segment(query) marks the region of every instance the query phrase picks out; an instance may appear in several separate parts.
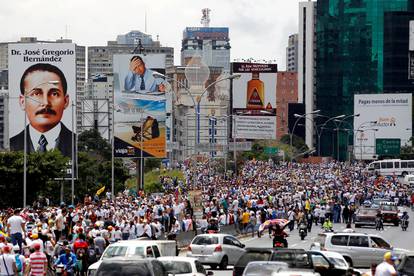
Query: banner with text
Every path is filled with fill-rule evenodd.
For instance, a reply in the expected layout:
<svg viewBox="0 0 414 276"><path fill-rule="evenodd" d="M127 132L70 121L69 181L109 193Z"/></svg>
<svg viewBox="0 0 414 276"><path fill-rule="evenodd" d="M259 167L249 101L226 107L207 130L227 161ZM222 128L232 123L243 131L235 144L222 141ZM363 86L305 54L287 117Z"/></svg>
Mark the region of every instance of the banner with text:
<svg viewBox="0 0 414 276"><path fill-rule="evenodd" d="M232 110L236 120L234 132L236 138L247 139L276 139L276 98L277 76L277 64L242 63L236 62L232 64L232 74L241 74L241 77L233 81L232 98Z"/></svg>
<svg viewBox="0 0 414 276"><path fill-rule="evenodd" d="M245 139L276 139L276 117L272 116L235 116L235 134L236 138Z"/></svg>
<svg viewBox="0 0 414 276"><path fill-rule="evenodd" d="M11 114L9 126L9 145L11 151L24 151L25 129L26 131L27 152L43 151L57 149L66 157L72 157L72 142L75 138L76 128L73 127L73 121L76 116L76 108L72 109L76 100L76 61L75 44L67 43L18 43L8 45L9 81L9 113Z"/></svg>
<svg viewBox="0 0 414 276"><path fill-rule="evenodd" d="M375 143L376 139L401 139L401 147L410 141L412 130L412 94L361 94L354 96L354 113L361 115L354 118L354 128L355 134L354 143L354 155L356 159L368 160L373 159L376 154Z"/></svg>

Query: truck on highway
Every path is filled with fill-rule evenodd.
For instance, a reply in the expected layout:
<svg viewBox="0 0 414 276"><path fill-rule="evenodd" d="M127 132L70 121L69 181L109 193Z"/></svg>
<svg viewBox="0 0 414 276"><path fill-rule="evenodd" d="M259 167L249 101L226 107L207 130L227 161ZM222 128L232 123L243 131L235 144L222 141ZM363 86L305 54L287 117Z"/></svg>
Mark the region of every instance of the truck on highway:
<svg viewBox="0 0 414 276"><path fill-rule="evenodd" d="M109 245L105 250L99 260L95 263L89 266L88 271L88 276L94 276L96 272L103 260L109 259L115 257L134 257L138 256L144 258L155 258L163 256L176 256L176 242L169 240L128 240L124 241L120 241Z"/></svg>

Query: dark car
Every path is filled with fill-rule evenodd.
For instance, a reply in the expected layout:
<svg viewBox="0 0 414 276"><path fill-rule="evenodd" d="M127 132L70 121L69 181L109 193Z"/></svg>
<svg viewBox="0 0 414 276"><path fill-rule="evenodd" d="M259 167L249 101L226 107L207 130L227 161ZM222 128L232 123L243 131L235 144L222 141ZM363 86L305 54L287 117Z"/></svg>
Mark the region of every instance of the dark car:
<svg viewBox="0 0 414 276"><path fill-rule="evenodd" d="M412 252L410 253L408 253L401 256L401 260L398 266L397 265L397 270L401 276L410 276L414 275L414 253Z"/></svg>
<svg viewBox="0 0 414 276"><path fill-rule="evenodd" d="M98 269L95 276L133 276L137 275L144 276L168 276L167 272L161 262L155 259L149 258L140 258L132 257L134 258L126 257L116 257L112 258L103 260Z"/></svg>
<svg viewBox="0 0 414 276"><path fill-rule="evenodd" d="M357 228L363 226L374 226L375 228L376 222L377 209L369 208L361 208L356 212L355 223L355 228Z"/></svg>
<svg viewBox="0 0 414 276"><path fill-rule="evenodd" d="M381 212L383 219L384 223L392 223L396 226L400 225L399 224L399 217L398 215L399 211L397 205L390 203L384 203L382 204L381 204L379 209Z"/></svg>
<svg viewBox="0 0 414 276"><path fill-rule="evenodd" d="M289 268L296 269L313 271L317 272L322 276L333 276L348 275L348 271L338 270L322 253L315 251L310 251L308 252L302 249L276 248L247 248L245 253L240 258L234 267L233 276L242 276L243 273L248 263L254 261L275 261L287 263Z"/></svg>

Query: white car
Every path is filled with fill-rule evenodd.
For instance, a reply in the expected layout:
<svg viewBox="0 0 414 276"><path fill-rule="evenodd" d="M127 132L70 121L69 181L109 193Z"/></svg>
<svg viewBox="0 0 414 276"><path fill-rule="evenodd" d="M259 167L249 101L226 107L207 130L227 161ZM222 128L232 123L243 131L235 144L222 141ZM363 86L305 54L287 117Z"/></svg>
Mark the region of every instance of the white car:
<svg viewBox="0 0 414 276"><path fill-rule="evenodd" d="M184 276L198 276L215 275L210 271L206 271L203 266L196 258L186 257L159 257L157 260L161 262L164 266L168 274Z"/></svg>
<svg viewBox="0 0 414 276"><path fill-rule="evenodd" d="M270 275L273 276L320 276L320 274L316 272L304 271L294 269L290 269L288 270L276 272L274 272Z"/></svg>
<svg viewBox="0 0 414 276"><path fill-rule="evenodd" d="M225 270L228 265L234 265L245 252L245 245L241 243L238 239L231 235L225 234L202 234L196 236L192 241L188 248L187 257L192 257L196 258L204 265L209 265L212 269L216 269L218 265L221 270Z"/></svg>
<svg viewBox="0 0 414 276"><path fill-rule="evenodd" d="M138 256L144 258L156 258L162 256L172 256L176 255L175 245L175 241L149 240L127 240L110 244L105 250L99 260L88 267L88 275L91 276L95 275L96 272L103 260L108 259L114 257L131 257Z"/></svg>
<svg viewBox="0 0 414 276"><path fill-rule="evenodd" d="M272 273L273 272L277 272L281 270L286 270L289 268L287 263L283 262L271 261L253 261L248 263L243 273L243 276L257 276L268 275Z"/></svg>

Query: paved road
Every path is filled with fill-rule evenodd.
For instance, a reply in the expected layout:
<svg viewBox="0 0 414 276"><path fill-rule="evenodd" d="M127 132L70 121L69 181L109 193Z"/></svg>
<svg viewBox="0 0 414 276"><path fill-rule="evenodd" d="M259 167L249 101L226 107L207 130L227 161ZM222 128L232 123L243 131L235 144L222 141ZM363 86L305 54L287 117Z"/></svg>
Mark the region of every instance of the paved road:
<svg viewBox="0 0 414 276"><path fill-rule="evenodd" d="M412 223L414 222L414 213L409 210L410 221L410 225L407 231L403 232L400 227L397 227L387 223L384 227L384 231L377 231L373 228L366 227L362 228L357 228L355 232L370 233L375 233L380 235L394 247L407 249L414 251L414 227ZM313 225L312 232L308 234L304 241L301 241L297 229L291 232L288 232L289 236L287 239L290 248L302 248L308 250L311 244L315 241L317 234L322 232L320 226ZM267 234L259 238L246 237L240 240L248 247L272 247L272 238L271 240ZM230 267L225 271L214 270L214 275L219 276L232 276L232 267ZM339 231L345 228L345 224L334 224L334 230ZM210 269L208 266L206 269Z"/></svg>

